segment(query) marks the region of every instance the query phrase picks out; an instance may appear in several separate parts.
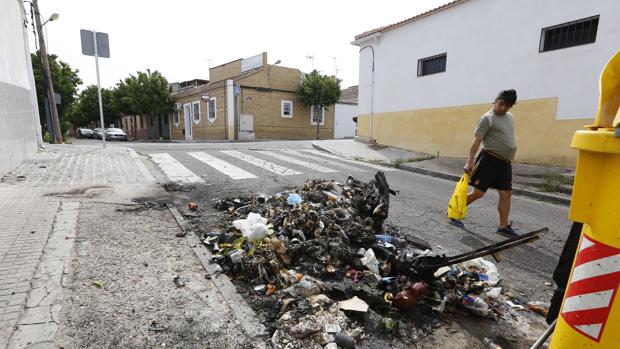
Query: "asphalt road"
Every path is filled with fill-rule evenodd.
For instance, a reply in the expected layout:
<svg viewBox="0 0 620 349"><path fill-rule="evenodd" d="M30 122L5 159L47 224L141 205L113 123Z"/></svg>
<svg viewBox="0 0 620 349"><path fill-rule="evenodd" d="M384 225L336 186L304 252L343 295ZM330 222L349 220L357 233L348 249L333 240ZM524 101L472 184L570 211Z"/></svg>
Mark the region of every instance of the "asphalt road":
<svg viewBox="0 0 620 349"><path fill-rule="evenodd" d="M307 179L333 179L343 182L349 174L361 180L369 181L377 170L376 165L346 162L314 153L311 141L273 141L269 142L235 143L148 143L124 142L119 145L131 147L142 155L167 154L205 181L196 185L197 189L192 195L204 201L228 196L265 193L272 194L290 187L301 185ZM446 206L454 186L454 182L387 167L386 176L391 188L401 191L399 195L392 198L389 222L399 225L413 234L430 242L436 251L448 254L456 254L502 240L501 236L494 233L498 220L496 192L490 192L483 198L469 207L465 231L447 224ZM551 276L570 227L567 207L533 200L525 197L513 196L511 215L512 224L523 233L547 226L550 232L534 243L504 252L505 260L498 265L503 277L516 291L525 295L527 299L547 300L554 286L546 286L545 282L552 282ZM236 167L256 177L235 179L199 160L189 153L205 153ZM277 167L273 172L257 165L257 159L275 164L298 173L282 175L276 171L286 171ZM148 170L162 183L171 181L151 159ZM78 143L93 143L96 141L82 140ZM245 161L238 158L252 156ZM111 147L120 143L108 143ZM293 158L297 163L287 162ZM312 165L321 167L307 168ZM319 172L329 170L335 172Z"/></svg>

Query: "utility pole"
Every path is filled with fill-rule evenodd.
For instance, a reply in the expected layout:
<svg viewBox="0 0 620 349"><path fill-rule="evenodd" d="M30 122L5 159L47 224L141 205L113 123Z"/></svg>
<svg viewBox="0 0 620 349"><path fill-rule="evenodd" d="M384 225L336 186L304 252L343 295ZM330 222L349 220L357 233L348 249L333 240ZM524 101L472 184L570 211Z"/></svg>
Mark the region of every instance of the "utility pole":
<svg viewBox="0 0 620 349"><path fill-rule="evenodd" d="M47 90L52 116L52 121L56 144L62 144L62 136L58 114L55 96L50 71L46 46L43 33L40 14L38 4L38 0L32 0L35 17L36 26L40 45L39 53L41 60L44 78L47 82Z"/></svg>

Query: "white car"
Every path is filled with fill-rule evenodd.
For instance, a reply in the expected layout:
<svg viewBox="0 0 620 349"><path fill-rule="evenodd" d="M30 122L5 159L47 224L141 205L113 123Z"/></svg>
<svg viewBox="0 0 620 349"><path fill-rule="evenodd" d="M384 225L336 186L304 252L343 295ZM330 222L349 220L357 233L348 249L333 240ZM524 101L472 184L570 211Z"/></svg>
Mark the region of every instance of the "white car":
<svg viewBox="0 0 620 349"><path fill-rule="evenodd" d="M126 134L122 129L116 128L108 128L106 131L106 140L118 140L127 141L128 139Z"/></svg>

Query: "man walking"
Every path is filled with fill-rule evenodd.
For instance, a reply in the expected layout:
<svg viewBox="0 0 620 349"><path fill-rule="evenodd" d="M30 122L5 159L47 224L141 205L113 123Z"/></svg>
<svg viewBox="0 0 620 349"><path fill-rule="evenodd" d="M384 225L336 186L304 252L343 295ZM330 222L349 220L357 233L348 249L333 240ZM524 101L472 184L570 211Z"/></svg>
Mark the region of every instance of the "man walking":
<svg viewBox="0 0 620 349"><path fill-rule="evenodd" d="M510 237L518 236L509 222L509 215L511 203L512 183L512 173L511 162L514 158L516 151L516 145L514 123L514 116L508 112L516 103L517 95L515 89L500 91L493 104L493 108L481 117L475 130L475 136L469 151L467 162L464 169L470 176L470 183L474 188L473 192L469 193L467 197L467 205L483 197L489 187L498 190L499 196L498 208L499 216L499 226L495 232ZM475 162L474 158L482 143L482 148Z"/></svg>

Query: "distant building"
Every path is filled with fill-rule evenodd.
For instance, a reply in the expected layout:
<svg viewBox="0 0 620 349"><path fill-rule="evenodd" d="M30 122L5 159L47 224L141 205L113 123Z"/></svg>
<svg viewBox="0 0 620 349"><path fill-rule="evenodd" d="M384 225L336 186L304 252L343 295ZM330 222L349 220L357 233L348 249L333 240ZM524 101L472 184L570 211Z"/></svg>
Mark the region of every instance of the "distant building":
<svg viewBox="0 0 620 349"><path fill-rule="evenodd" d="M583 1L579 0L523 0L505 1L483 0L457 0L417 16L357 35L353 44L360 48L358 136L388 145L445 156L465 157L473 138L474 125L489 108L498 91L508 88L517 89L519 99L512 111L516 118L517 161L542 164L575 165L577 152L569 148L573 133L594 120L597 108L599 75L605 64L619 48L620 19L620 3L616 0Z"/></svg>
<svg viewBox="0 0 620 349"><path fill-rule="evenodd" d="M312 110L296 100L294 93L301 81L302 75L300 70L267 63L267 52L253 57L235 60L209 69L210 81L206 84L197 84L184 88L181 84L173 88L172 98L175 104L175 110L169 117L171 139L182 140L240 140L263 139L314 139L316 135L316 125L318 121L321 139L334 138L334 107L327 110Z"/></svg>
<svg viewBox="0 0 620 349"><path fill-rule="evenodd" d="M19 165L22 161L36 152L40 143L42 144L36 92L28 40L26 29L24 25L27 21L22 1L12 0L0 0L0 9L2 9L2 19L0 23L0 41L3 45L0 49L0 150L0 175L9 172Z"/></svg>
<svg viewBox="0 0 620 349"><path fill-rule="evenodd" d="M334 138L352 138L355 136L356 126L354 119L357 115L358 111L357 102L358 104L358 86L352 86L341 91L341 96L339 100L335 105Z"/></svg>

